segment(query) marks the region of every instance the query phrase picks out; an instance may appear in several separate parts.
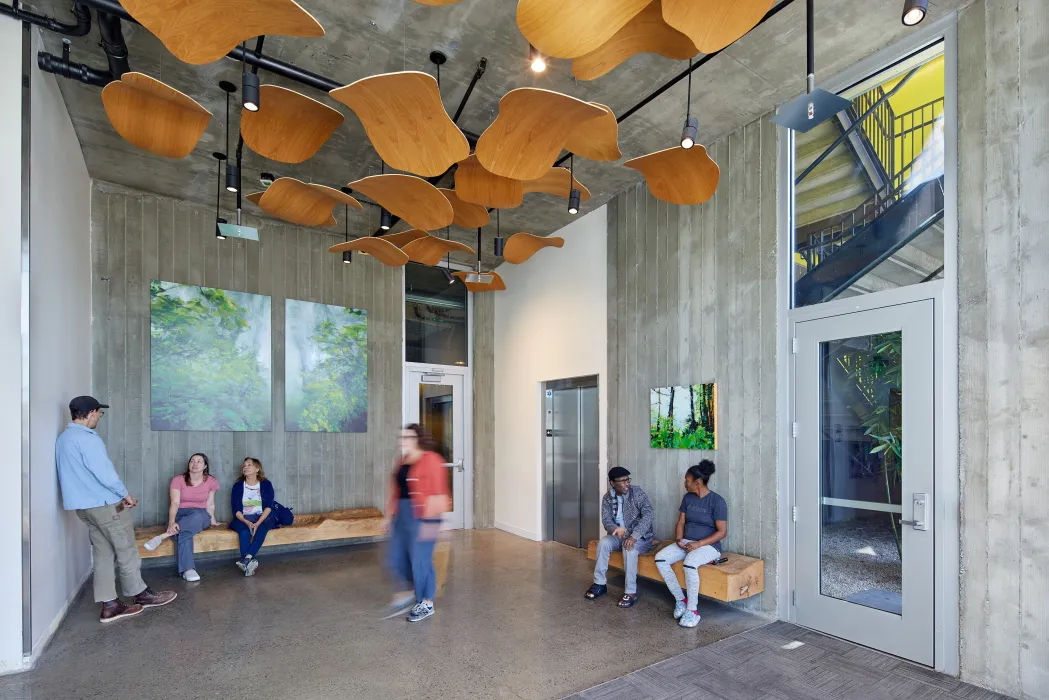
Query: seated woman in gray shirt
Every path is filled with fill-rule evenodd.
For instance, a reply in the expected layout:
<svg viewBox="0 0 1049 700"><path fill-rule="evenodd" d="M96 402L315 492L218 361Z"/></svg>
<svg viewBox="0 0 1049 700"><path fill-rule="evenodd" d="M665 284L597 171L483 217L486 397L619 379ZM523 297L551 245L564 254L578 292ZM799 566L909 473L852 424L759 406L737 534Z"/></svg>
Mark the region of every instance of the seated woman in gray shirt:
<svg viewBox="0 0 1049 700"><path fill-rule="evenodd" d="M676 601L674 616L682 627L696 627L701 619L697 609L699 589L698 567L719 559L721 555L721 541L727 534L727 503L721 496L708 488L708 481L715 471L715 466L711 460L703 460L698 464L690 467L685 474L685 490L676 527L676 542L657 552L655 562L668 588ZM687 590L687 601L671 565L678 561L683 561Z"/></svg>

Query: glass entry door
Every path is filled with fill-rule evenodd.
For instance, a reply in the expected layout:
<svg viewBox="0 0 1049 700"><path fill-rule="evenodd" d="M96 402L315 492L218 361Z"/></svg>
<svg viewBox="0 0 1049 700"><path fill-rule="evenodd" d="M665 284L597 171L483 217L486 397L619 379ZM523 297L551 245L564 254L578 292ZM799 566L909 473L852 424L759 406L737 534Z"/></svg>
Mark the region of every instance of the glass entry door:
<svg viewBox="0 0 1049 700"><path fill-rule="evenodd" d="M795 458L795 619L799 624L930 666L934 665L934 600L934 386L933 301L928 300L797 323L794 384Z"/></svg>
<svg viewBox="0 0 1049 700"><path fill-rule="evenodd" d="M444 529L461 529L465 527L465 474L470 464L466 452L464 375L439 372L428 372L413 369L406 372L405 393L405 423L419 423L437 442L437 450L444 459L448 470L449 488L452 498L453 509L444 518Z"/></svg>

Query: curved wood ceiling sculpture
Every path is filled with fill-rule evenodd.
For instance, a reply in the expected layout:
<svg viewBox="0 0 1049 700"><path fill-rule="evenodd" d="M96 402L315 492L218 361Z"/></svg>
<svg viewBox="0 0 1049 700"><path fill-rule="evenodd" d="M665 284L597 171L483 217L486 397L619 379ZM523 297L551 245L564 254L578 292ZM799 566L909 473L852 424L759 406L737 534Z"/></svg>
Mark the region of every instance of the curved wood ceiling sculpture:
<svg viewBox="0 0 1049 700"><path fill-rule="evenodd" d="M468 157L471 149L466 138L445 111L436 80L428 74L414 71L405 71L367 77L330 92L331 97L351 108L360 120L371 142L382 159L393 168L432 178L443 173L452 165Z"/></svg>
<svg viewBox="0 0 1049 700"><path fill-rule="evenodd" d="M439 229L451 224L454 217L452 206L440 191L425 180L410 175L396 174L383 174L367 177L348 184L352 190L360 192L374 200L392 214L402 219L413 227L427 231Z"/></svg>
<svg viewBox="0 0 1049 700"><path fill-rule="evenodd" d="M500 275L494 271L482 273L482 274L491 275L493 279L490 283L467 282L467 275L477 274L473 272L459 271L452 273L453 276L460 279L465 285L470 292L477 292L502 291L506 290L506 286Z"/></svg>
<svg viewBox="0 0 1049 700"><path fill-rule="evenodd" d="M460 199L467 203L499 209L510 209L519 206L523 200L523 189L521 181L496 175L488 171L481 165L476 156L473 155L459 163L454 177L455 191Z"/></svg>
<svg viewBox="0 0 1049 700"><path fill-rule="evenodd" d="M336 205L348 205L359 210L363 209L362 205L354 198L336 189L321 185L305 183L291 177L280 177L258 198L257 204L267 213L290 223L306 226L324 226L337 224L332 212ZM254 201L253 195L249 195L248 199Z"/></svg>
<svg viewBox="0 0 1049 700"><path fill-rule="evenodd" d="M260 87L260 109L254 112L247 110L242 111L240 127L245 143L255 152L269 159L285 163L301 163L313 156L343 122L344 118L340 112L320 102L295 91L278 86L266 84Z"/></svg>
<svg viewBox="0 0 1049 700"><path fill-rule="evenodd" d="M666 202L683 205L693 205L708 201L717 189L720 171L703 146L697 144L690 149L684 149L679 146L650 154L627 161L623 164L642 173L654 197Z"/></svg>
<svg viewBox="0 0 1049 700"><path fill-rule="evenodd" d="M503 257L506 262L513 264L520 264L525 262L541 249L547 247L561 248L564 244L564 239L560 237L542 237L523 232L512 235L505 243Z"/></svg>
<svg viewBox="0 0 1049 700"><path fill-rule="evenodd" d="M756 26L774 4L776 0L663 0L662 9L663 17L667 24L690 38L701 53L708 54L721 50L743 36Z"/></svg>
<svg viewBox="0 0 1049 700"><path fill-rule="evenodd" d="M589 103L603 110L603 114L596 119L590 120L574 129L565 141L563 147L574 154L590 160L610 162L618 160L622 155L618 145L618 123L614 114L607 106L597 103Z"/></svg>
<svg viewBox="0 0 1049 700"><path fill-rule="evenodd" d="M456 194L455 190L439 188L440 192L447 198L453 209L453 224L463 228L476 228L485 226L491 221L486 207L464 201Z"/></svg>
<svg viewBox="0 0 1049 700"><path fill-rule="evenodd" d="M156 155L171 158L184 158L192 152L210 121L211 113L190 97L155 79L141 73L130 72L124 74L119 81L110 82L102 91L102 101L107 115L116 132L133 145Z"/></svg>
<svg viewBox="0 0 1049 700"><path fill-rule="evenodd" d="M403 267L409 260L408 255L392 243L380 237L365 236L354 240L332 246L327 251L331 253L339 253L349 251L356 251L370 255L384 265L392 267Z"/></svg>
<svg viewBox="0 0 1049 700"><path fill-rule="evenodd" d="M304 37L319 37L324 35L324 29L314 18L293 0L145 0L122 0L123 6L133 18L156 36L178 59L191 64L204 64L217 61L242 42L258 36L277 35Z"/></svg>
<svg viewBox="0 0 1049 700"><path fill-rule="evenodd" d="M388 241L397 247L402 248L413 241L423 238L429 235L427 232L419 229L412 229L406 231L384 234L377 237Z"/></svg>
<svg viewBox="0 0 1049 700"><path fill-rule="evenodd" d="M551 167L545 176L534 180L522 182L522 186L525 193L540 192L549 194L568 199L572 188L572 175L568 168L561 167ZM590 199L590 192L577 178L574 185L580 192L580 201L586 201Z"/></svg>
<svg viewBox="0 0 1049 700"><path fill-rule="evenodd" d="M447 254L453 252L461 252L476 255L474 249L464 244L455 241L439 238L431 235L427 235L410 242L401 249L408 254L410 260L428 266L436 265Z"/></svg>
<svg viewBox="0 0 1049 700"><path fill-rule="evenodd" d="M655 0L634 17L606 42L595 50L572 60L572 74L579 80L593 80L604 75L634 55L641 53L654 53L676 60L686 60L698 54L697 47L688 36L668 25L663 17L661 0Z"/></svg>
<svg viewBox="0 0 1049 700"><path fill-rule="evenodd" d="M543 176L555 160L570 136L581 126L606 115L606 109L561 93L535 88L519 88L510 91L500 99L498 117L477 140L476 155L481 165L490 172L504 177L522 180L534 180Z"/></svg>
<svg viewBox="0 0 1049 700"><path fill-rule="evenodd" d="M529 42L545 55L557 58L575 58L594 51L611 38L626 24L649 4L652 0L519 0L516 17L519 29Z"/></svg>

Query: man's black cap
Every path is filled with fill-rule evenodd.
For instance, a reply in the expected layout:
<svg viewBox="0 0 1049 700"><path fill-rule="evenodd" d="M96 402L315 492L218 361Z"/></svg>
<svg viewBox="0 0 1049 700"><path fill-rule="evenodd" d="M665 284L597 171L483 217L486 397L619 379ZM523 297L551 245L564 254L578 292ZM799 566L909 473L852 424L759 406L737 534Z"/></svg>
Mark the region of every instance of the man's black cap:
<svg viewBox="0 0 1049 700"><path fill-rule="evenodd" d="M630 476L630 472L626 469L620 466L617 466L610 469L608 473L608 477L610 481L613 481L625 477Z"/></svg>
<svg viewBox="0 0 1049 700"><path fill-rule="evenodd" d="M71 400L69 404L70 411L76 414L86 414L98 409L109 408L107 404L101 404L98 400L91 396L78 396Z"/></svg>

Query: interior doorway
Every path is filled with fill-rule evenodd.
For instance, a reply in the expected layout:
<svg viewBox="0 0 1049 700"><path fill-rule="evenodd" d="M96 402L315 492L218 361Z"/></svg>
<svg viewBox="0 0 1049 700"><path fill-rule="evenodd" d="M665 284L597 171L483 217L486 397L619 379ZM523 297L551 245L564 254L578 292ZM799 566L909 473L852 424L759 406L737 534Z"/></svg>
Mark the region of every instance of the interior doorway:
<svg viewBox="0 0 1049 700"><path fill-rule="evenodd" d="M543 448L546 479L545 538L578 548L585 547L592 534L596 532L600 515L599 400L597 375L546 382L543 386Z"/></svg>

